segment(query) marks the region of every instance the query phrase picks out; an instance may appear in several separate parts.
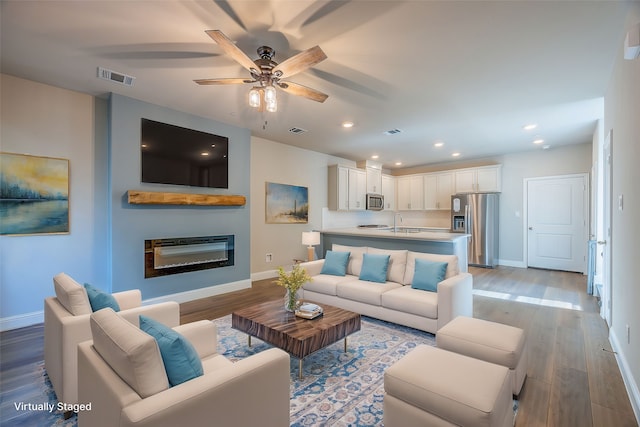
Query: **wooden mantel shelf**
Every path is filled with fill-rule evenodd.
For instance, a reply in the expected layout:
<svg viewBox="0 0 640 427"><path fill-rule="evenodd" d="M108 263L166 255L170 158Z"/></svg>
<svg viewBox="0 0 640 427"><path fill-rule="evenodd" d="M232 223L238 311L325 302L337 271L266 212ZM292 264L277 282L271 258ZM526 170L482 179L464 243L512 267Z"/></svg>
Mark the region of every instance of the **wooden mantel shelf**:
<svg viewBox="0 0 640 427"><path fill-rule="evenodd" d="M245 196L237 195L221 195L201 194L185 193L163 192L155 192L132 190L127 191L129 205L130 204L170 205L186 205L209 206L243 206L247 203Z"/></svg>

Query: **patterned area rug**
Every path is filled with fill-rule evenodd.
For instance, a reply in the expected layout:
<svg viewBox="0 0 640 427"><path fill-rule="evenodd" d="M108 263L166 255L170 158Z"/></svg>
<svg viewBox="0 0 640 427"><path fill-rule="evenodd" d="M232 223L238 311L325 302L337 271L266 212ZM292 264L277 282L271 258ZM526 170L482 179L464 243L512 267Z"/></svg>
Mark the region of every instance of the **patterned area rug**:
<svg viewBox="0 0 640 427"><path fill-rule="evenodd" d="M303 380L298 379L298 360L291 357L291 426L381 426L383 417L383 374L385 369L420 344L435 345L435 335L371 318L363 317L360 331L349 336L347 353L344 352L344 344L342 340L305 358L303 365ZM237 360L267 349L269 345L257 339L252 338L252 347L248 347L246 335L231 328L231 317L227 316L215 321L218 326L218 351L231 360Z"/></svg>

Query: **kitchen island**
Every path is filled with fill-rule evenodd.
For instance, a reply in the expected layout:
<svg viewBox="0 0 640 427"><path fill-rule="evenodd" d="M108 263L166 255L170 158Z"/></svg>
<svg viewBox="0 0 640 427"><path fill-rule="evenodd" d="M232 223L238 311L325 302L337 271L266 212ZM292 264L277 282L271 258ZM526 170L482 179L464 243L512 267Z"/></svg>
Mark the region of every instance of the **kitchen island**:
<svg viewBox="0 0 640 427"><path fill-rule="evenodd" d="M468 246L467 241L469 234L451 233L446 229L422 227L378 227L366 228L352 227L348 228L326 229L321 231L322 239L322 253L324 254L326 250L330 250L333 244L352 246L366 246L387 249L399 250L404 249L417 252L440 254L450 254L458 256L460 272L468 272Z"/></svg>

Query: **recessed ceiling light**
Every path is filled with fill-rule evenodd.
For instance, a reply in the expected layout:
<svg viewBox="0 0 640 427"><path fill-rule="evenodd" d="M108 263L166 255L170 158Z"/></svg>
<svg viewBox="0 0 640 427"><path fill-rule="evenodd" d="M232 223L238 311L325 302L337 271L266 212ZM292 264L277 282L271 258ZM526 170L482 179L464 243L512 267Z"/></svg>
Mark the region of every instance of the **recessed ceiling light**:
<svg viewBox="0 0 640 427"><path fill-rule="evenodd" d="M402 162L395 162L395 166L401 166L402 164Z"/></svg>
<svg viewBox="0 0 640 427"><path fill-rule="evenodd" d="M535 144L540 144L544 142L544 139L540 138L536 139L532 142Z"/></svg>
<svg viewBox="0 0 640 427"><path fill-rule="evenodd" d="M201 156L209 156L210 153L208 152L201 152L201 154L200 152Z"/></svg>
<svg viewBox="0 0 640 427"><path fill-rule="evenodd" d="M434 143L434 147L439 147L437 148L444 146L444 142L440 141L438 141Z"/></svg>
<svg viewBox="0 0 640 427"><path fill-rule="evenodd" d="M346 121L342 123L342 127L345 128L350 128L354 126L354 123L350 121Z"/></svg>
<svg viewBox="0 0 640 427"><path fill-rule="evenodd" d="M149 146L146 144L142 144L141 146L142 148L146 148Z"/></svg>
<svg viewBox="0 0 640 427"><path fill-rule="evenodd" d="M524 126L523 125L523 130L527 131L532 130L536 128L537 128L537 124L528 124Z"/></svg>
<svg viewBox="0 0 640 427"><path fill-rule="evenodd" d="M215 148L215 144L212 144L211 147L214 148Z"/></svg>
<svg viewBox="0 0 640 427"><path fill-rule="evenodd" d="M453 158L454 157L457 157L461 155L461 153L459 152L456 152L452 153Z"/></svg>
<svg viewBox="0 0 640 427"><path fill-rule="evenodd" d="M379 155L372 155L371 158L374 159L378 159L379 157Z"/></svg>

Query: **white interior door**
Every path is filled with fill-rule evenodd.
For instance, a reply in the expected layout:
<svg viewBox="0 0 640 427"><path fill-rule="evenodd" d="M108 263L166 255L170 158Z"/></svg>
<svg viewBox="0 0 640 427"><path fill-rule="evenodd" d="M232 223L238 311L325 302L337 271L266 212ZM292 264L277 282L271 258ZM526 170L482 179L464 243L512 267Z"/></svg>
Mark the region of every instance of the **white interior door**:
<svg viewBox="0 0 640 427"><path fill-rule="evenodd" d="M603 221L602 234L597 236L598 242L599 253L602 258L602 286L600 294L601 298L601 315L606 321L608 325L611 325L611 309L612 305L611 296L611 215L612 202L611 200L612 170L612 158L611 154L612 146L612 130L606 136L603 148L603 166L602 215Z"/></svg>
<svg viewBox="0 0 640 427"><path fill-rule="evenodd" d="M580 272L584 273L586 269L586 253L588 237L587 214L587 190L588 182L586 174L532 179L527 181L527 264L531 267Z"/></svg>

